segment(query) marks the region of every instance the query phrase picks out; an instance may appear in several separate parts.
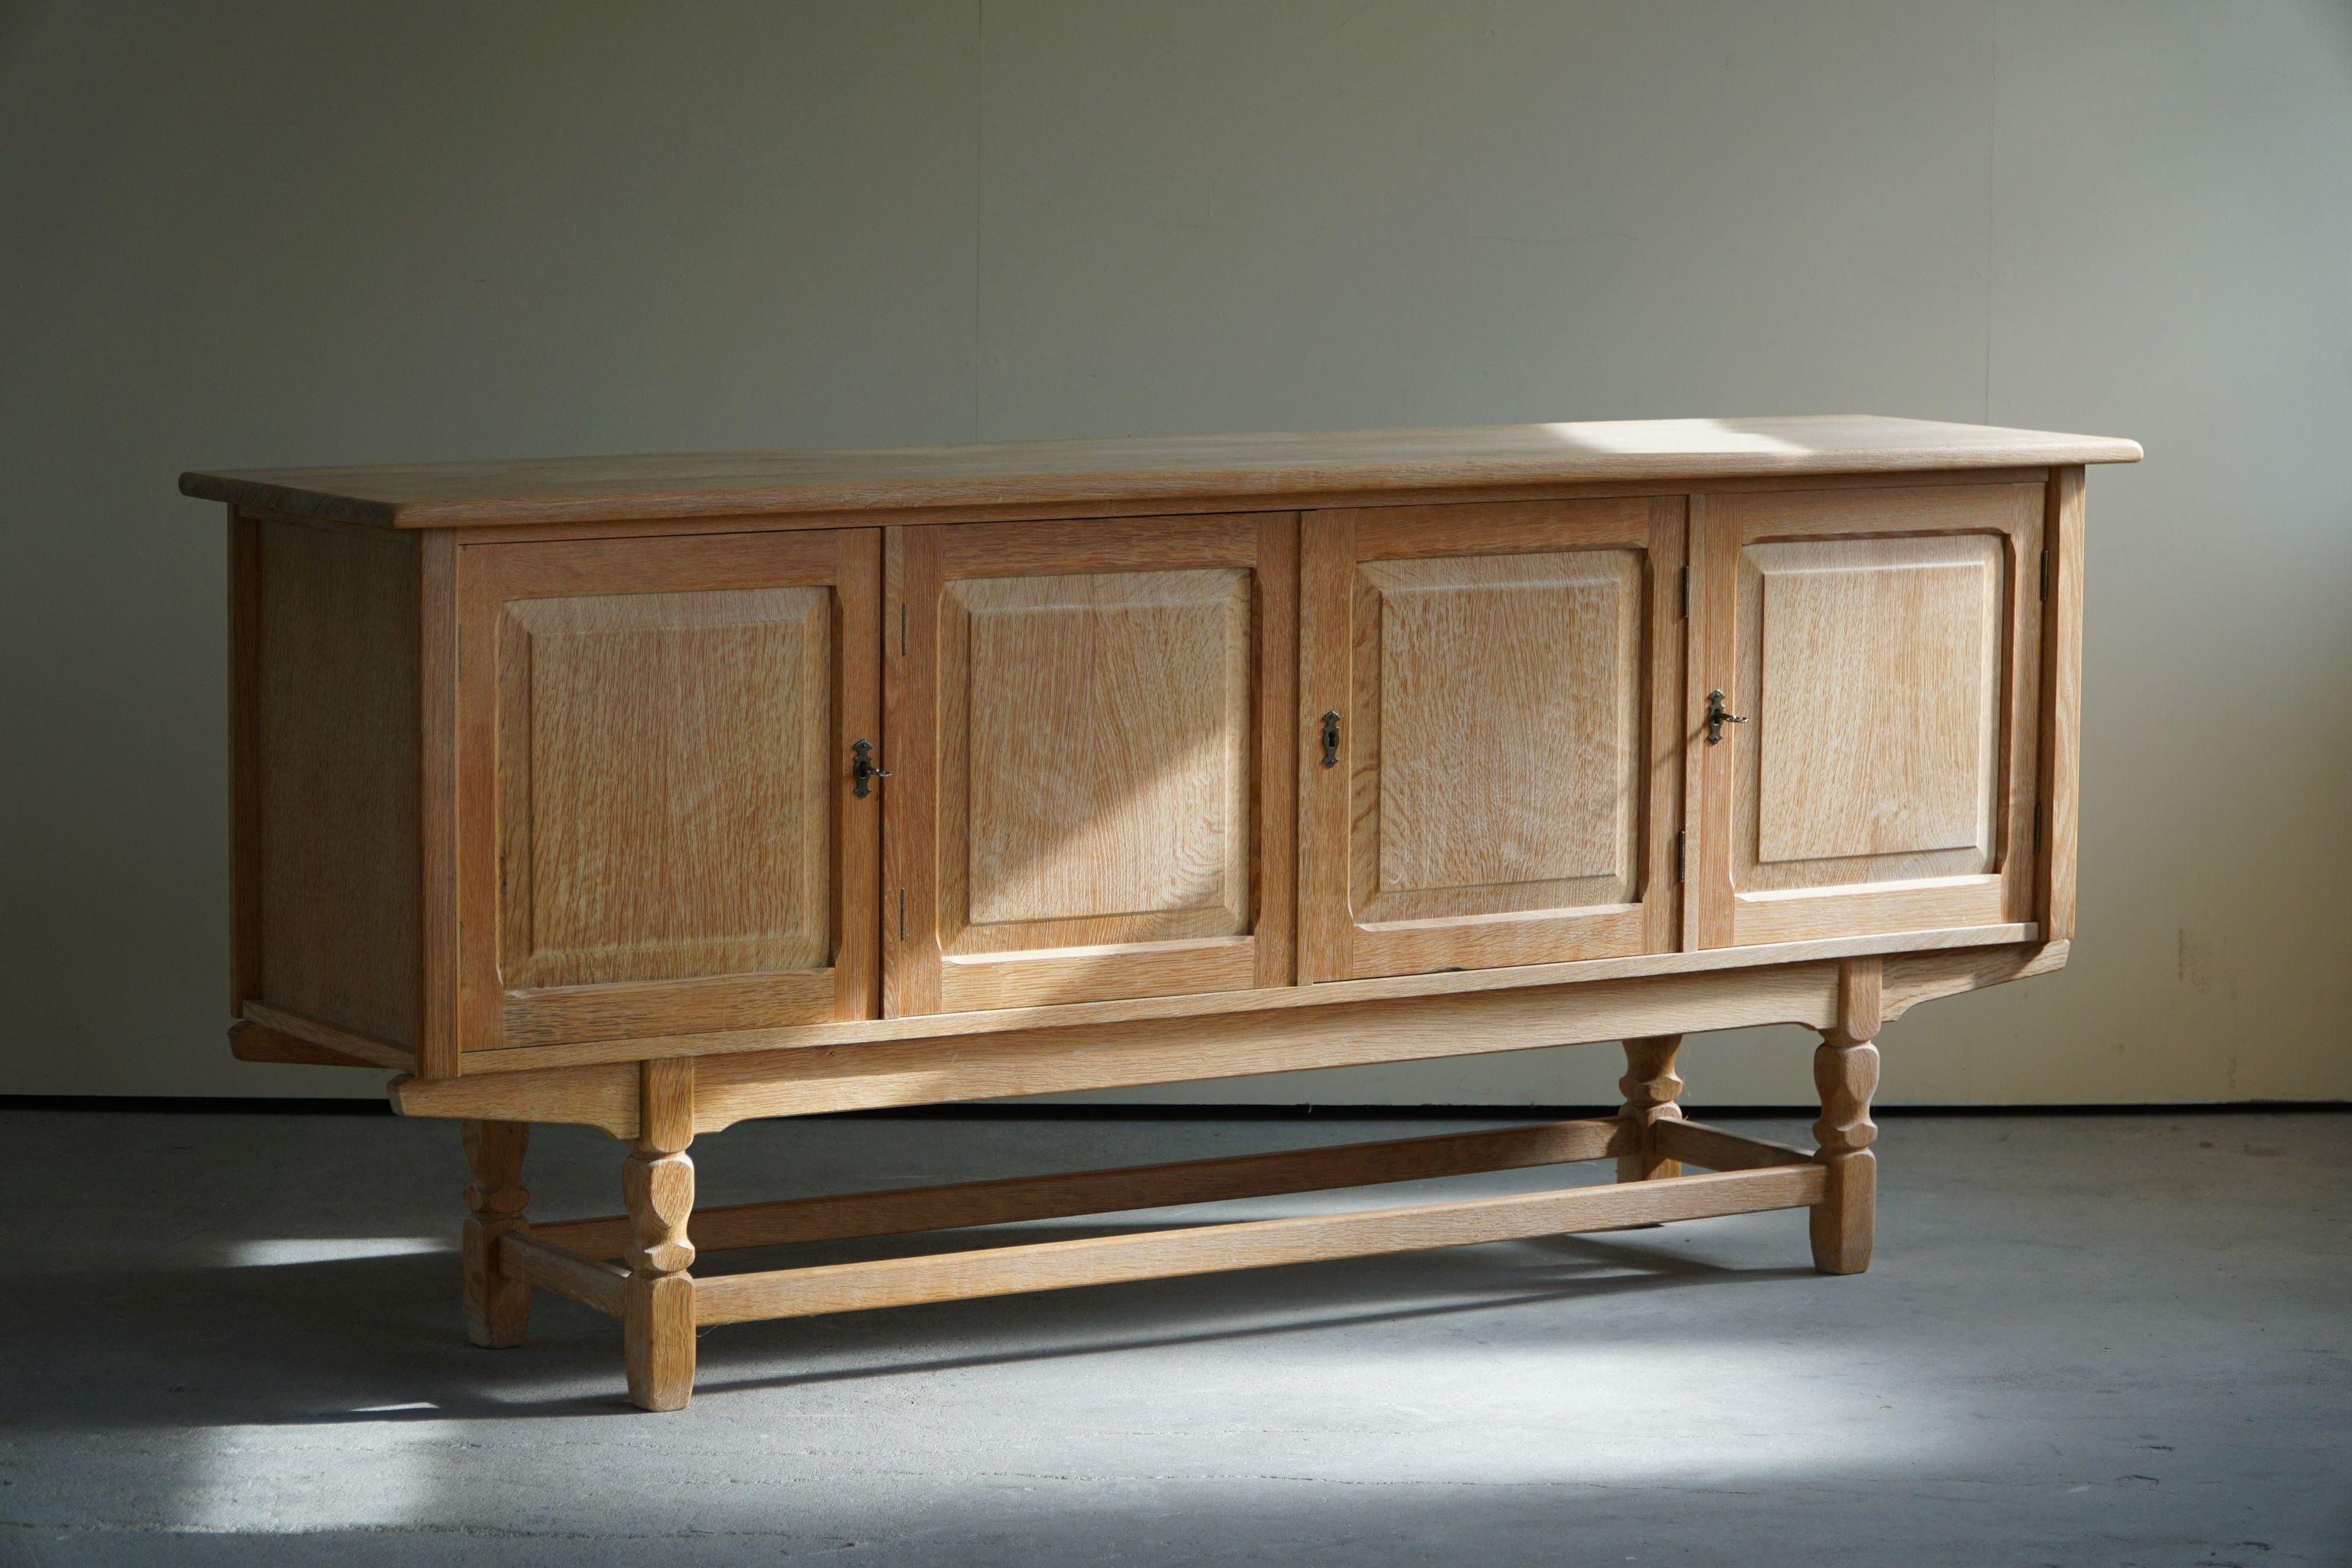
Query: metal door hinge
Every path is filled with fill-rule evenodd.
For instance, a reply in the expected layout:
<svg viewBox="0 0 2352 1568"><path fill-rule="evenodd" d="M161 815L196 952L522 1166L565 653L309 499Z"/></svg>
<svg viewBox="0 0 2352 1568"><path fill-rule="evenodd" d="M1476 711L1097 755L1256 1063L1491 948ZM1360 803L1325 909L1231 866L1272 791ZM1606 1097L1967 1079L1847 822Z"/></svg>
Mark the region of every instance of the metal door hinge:
<svg viewBox="0 0 2352 1568"><path fill-rule="evenodd" d="M899 607L900 612L899 616L899 654L902 658L908 655L908 612L907 605L902 603Z"/></svg>
<svg viewBox="0 0 2352 1568"><path fill-rule="evenodd" d="M2039 596L2046 601L2049 595L2051 584L2051 562L2049 551L2045 547L2041 553L2039 570Z"/></svg>
<svg viewBox="0 0 2352 1568"><path fill-rule="evenodd" d="M907 921L907 890L902 887L898 890L898 938L901 944L905 943L908 938Z"/></svg>
<svg viewBox="0 0 2352 1568"><path fill-rule="evenodd" d="M2032 824L2033 849L2036 856L2040 855L2042 845L2042 807L2037 805L2034 812Z"/></svg>
<svg viewBox="0 0 2352 1568"><path fill-rule="evenodd" d="M1687 830L1677 832L1675 853L1675 881L1678 886L1685 881L1686 847Z"/></svg>
<svg viewBox="0 0 2352 1568"><path fill-rule="evenodd" d="M1685 564L1679 571L1679 592L1680 612L1682 618L1687 619L1690 613L1690 569Z"/></svg>

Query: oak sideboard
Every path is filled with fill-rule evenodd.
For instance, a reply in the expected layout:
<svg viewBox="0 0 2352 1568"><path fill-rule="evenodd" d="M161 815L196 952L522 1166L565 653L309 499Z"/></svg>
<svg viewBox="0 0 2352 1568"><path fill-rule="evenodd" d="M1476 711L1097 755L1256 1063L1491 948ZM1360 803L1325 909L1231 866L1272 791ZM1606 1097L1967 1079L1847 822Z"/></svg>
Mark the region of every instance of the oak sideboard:
<svg viewBox="0 0 2352 1568"><path fill-rule="evenodd" d="M647 1409L687 1403L699 1330L715 1324L1801 1207L1818 1268L1858 1272L1872 1252L1877 1032L1917 1002L2057 969L2073 935L2085 465L2137 459L2130 440L1864 416L1828 416L190 473L181 489L229 506L234 1053L244 1059L389 1069L397 1110L463 1122L465 1304L478 1343L519 1343L538 1289L621 1318L630 1396ZM1622 1040L1624 1106L1613 1116L1343 1148L695 1211L690 1142L744 1119L946 1102ZM910 1257L697 1276L697 1254L1339 1187L1613 1158L1614 1184ZM1685 1119L1674 1058L1684 1033L1780 1022L1816 1029L1817 1148L1792 1147ZM521 1165L532 1122L590 1123L625 1142L620 1215L548 1222L529 1217Z"/></svg>

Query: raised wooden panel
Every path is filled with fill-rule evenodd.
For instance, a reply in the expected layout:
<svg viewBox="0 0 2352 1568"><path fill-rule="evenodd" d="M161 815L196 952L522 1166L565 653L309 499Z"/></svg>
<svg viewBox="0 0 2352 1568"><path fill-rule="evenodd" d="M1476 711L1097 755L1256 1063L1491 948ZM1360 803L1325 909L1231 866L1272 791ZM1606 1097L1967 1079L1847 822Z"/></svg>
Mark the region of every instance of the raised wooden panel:
<svg viewBox="0 0 2352 1568"><path fill-rule="evenodd" d="M1756 786L1739 796L1756 802L1759 865L1964 851L1971 870L1990 869L1994 855L2000 775L2000 627L2004 575L2000 541L1982 534L1760 543L1741 555L1742 689L1772 721L1742 755L1757 772Z"/></svg>
<svg viewBox="0 0 2352 1568"><path fill-rule="evenodd" d="M966 917L971 929L1053 921L1118 921L1131 939L1135 921L1167 916L1187 934L1233 934L1245 929L1249 913L1253 660L1250 574L1237 568L972 580L949 586L941 700L946 733L969 747L943 771L950 861L965 869Z"/></svg>
<svg viewBox="0 0 2352 1568"><path fill-rule="evenodd" d="M1700 623L1687 699L1695 779L1693 945L1713 946L2030 920L2042 486L1995 485L1700 498L1694 526L1695 604ZM1748 722L1727 724L1720 745L1704 742L1705 693L1717 689Z"/></svg>
<svg viewBox="0 0 2352 1568"><path fill-rule="evenodd" d="M1314 981L1607 956L1660 950L1671 941L1673 892L1667 860L1678 771L1665 740L1679 684L1678 587L1683 510L1679 499L1339 510L1308 517L1302 570L1302 849L1307 868L1301 966ZM1337 766L1322 764L1323 714L1340 715Z"/></svg>
<svg viewBox="0 0 2352 1568"><path fill-rule="evenodd" d="M833 767L831 591L795 586L702 593L615 595L514 601L504 607L499 628L505 984L515 989L823 968L829 959L830 784Z"/></svg>
<svg viewBox="0 0 2352 1568"><path fill-rule="evenodd" d="M1357 774L1364 789L1356 900L1366 913L1428 891L1491 898L1498 889L1566 881L1598 883L1576 902L1627 902L1635 886L1641 784L1641 554L1635 549L1433 558L1360 564L1357 591Z"/></svg>
<svg viewBox="0 0 2352 1568"><path fill-rule="evenodd" d="M1296 518L1282 515L1161 522L894 530L893 594L909 628L893 673L891 757L922 784L890 795L890 900L906 913L887 989L892 1016L1277 984L1289 979L1290 758L1268 753L1268 722L1287 738Z"/></svg>
<svg viewBox="0 0 2352 1568"><path fill-rule="evenodd" d="M461 552L460 858L462 1036L471 1049L874 1016L879 801L850 792L850 742L878 738L878 530L475 546Z"/></svg>

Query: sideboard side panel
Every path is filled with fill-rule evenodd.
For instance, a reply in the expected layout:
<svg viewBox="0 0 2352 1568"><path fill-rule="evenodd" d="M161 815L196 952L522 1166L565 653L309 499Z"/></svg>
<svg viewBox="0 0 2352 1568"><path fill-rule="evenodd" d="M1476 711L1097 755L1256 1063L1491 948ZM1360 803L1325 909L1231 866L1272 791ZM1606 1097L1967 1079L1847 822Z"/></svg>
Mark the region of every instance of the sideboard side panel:
<svg viewBox="0 0 2352 1568"><path fill-rule="evenodd" d="M420 1039L419 551L415 537L275 518L240 518L233 526L233 801L237 916L233 942L237 1006L251 1003L409 1050Z"/></svg>
<svg viewBox="0 0 2352 1568"><path fill-rule="evenodd" d="M229 1013L238 1017L247 1001L259 998L261 970L260 863L261 838L260 775L260 520L233 506L227 512L228 653L227 683L227 736L229 809L228 834L231 867Z"/></svg>
<svg viewBox="0 0 2352 1568"><path fill-rule="evenodd" d="M457 566L458 547L450 531L437 529L420 536L419 624L420 952L419 1037L415 1045L416 1071L423 1078L454 1077L462 1070L459 1026L459 971L460 960L457 716L459 658Z"/></svg>
<svg viewBox="0 0 2352 1568"><path fill-rule="evenodd" d="M2036 900L2037 919L2046 941L2070 941L2075 927L2083 622L2086 559L2086 503L2084 468L2078 466L2054 470L2048 490L2044 547L2047 552L2049 591L2044 607L2043 652L2046 690L2042 704L2040 805L2043 827Z"/></svg>

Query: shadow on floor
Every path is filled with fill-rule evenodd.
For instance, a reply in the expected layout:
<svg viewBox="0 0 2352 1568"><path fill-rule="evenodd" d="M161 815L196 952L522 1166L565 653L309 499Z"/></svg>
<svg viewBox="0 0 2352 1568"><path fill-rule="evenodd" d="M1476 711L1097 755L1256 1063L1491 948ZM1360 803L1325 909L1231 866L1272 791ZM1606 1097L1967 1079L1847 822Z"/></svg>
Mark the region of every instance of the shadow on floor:
<svg viewBox="0 0 2352 1568"><path fill-rule="evenodd" d="M467 1343L458 1311L458 1259L442 1252L258 1266L76 1271L51 1277L7 1312L16 1343L43 1345L42 1359L0 1399L16 1430L83 1434L161 1427L594 1415L626 1410L616 1324L543 1293L536 1299L531 1340L512 1351L484 1351ZM1549 1301L1610 1300L1701 1283L1757 1285L1815 1278L1811 1268L1727 1269L1622 1234L1551 1237L1474 1247L741 1325L702 1334L698 1392L789 1388L1167 1347L1295 1335ZM1157 1225L1031 1224L956 1238L970 1246L1000 1246L1172 1228ZM876 1255L871 1244L726 1254L769 1267ZM937 1250L939 1237L908 1237L898 1250ZM922 1353L948 1342L953 1354Z"/></svg>

